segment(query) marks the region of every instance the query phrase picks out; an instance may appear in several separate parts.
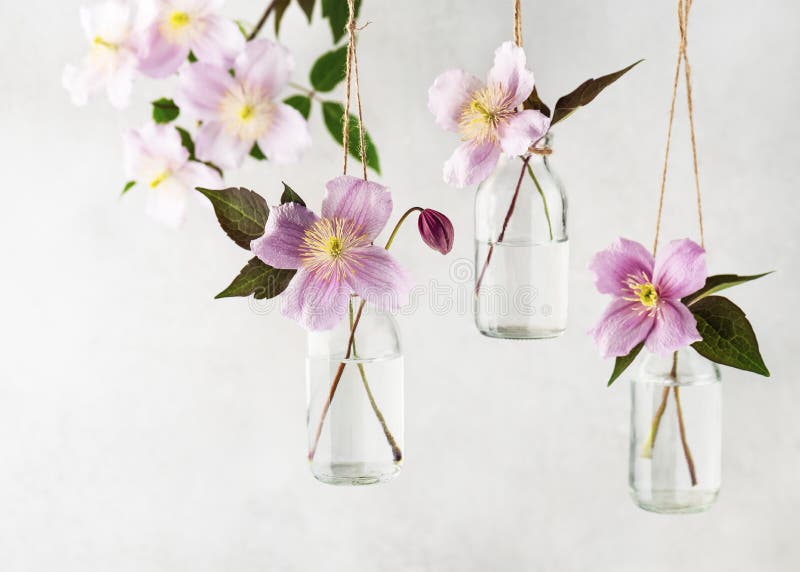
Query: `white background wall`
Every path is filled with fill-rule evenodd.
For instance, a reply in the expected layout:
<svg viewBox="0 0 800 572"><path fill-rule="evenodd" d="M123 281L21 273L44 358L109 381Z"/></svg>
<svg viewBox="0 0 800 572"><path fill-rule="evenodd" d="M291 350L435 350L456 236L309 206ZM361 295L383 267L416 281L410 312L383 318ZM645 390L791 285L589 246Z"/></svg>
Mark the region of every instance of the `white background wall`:
<svg viewBox="0 0 800 572"><path fill-rule="evenodd" d="M572 248L570 328L563 339L517 344L481 338L467 314L437 315L424 304L412 317L402 317L407 357L407 464L393 484L359 489L326 487L312 480L305 459L304 331L277 315L254 312L245 300L213 300L248 258L218 230L212 215L197 201L181 231L166 231L145 218L141 192L118 199L122 183L120 130L145 122L149 100L171 91L149 80L139 81L131 110L118 114L101 98L84 110L72 107L60 85L61 68L84 50L75 1L3 1L0 10L2 206L0 212L0 569L5 572L339 570L769 571L797 569L800 451L797 312L798 200L800 8L795 2L696 1L690 37L711 272L751 273L778 268L775 276L730 292L755 324L772 380L724 369L724 487L718 503L708 514L682 517L656 516L637 509L627 497L628 386L604 387L611 364L599 359L586 332L607 301L595 293L585 265L590 255L620 234L649 243L652 235L677 36L674 1L524 1L524 40L542 96L550 103L588 77L610 72L644 56L646 62L558 128L554 164L569 190ZM472 191L451 190L441 182L441 165L457 142L435 127L426 108L426 89L440 70L460 65L483 76L495 49L512 31L511 2L366 0L360 54L366 122L379 146L386 183L394 189L397 209L421 203L448 212L459 234L450 258L421 250L410 229L396 246L419 280L450 283L448 264L472 256ZM316 205L326 180L339 173L339 155L315 108L311 120L315 145L303 164L286 169L253 162L227 178L231 184L250 186L276 202L282 177ZM664 236L696 236L686 117L680 107ZM289 9L281 38L297 56L299 82L330 40L326 22L307 27L298 8ZM265 1L227 3L225 13L255 22Z"/></svg>

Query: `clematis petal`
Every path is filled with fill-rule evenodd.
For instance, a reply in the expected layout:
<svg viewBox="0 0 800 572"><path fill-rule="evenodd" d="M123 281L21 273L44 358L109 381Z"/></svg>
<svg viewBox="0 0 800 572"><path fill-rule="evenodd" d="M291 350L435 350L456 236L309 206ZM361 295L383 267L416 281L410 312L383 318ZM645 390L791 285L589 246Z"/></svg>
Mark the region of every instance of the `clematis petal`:
<svg viewBox="0 0 800 572"><path fill-rule="evenodd" d="M237 56L245 48L245 39L235 23L216 15L205 17L203 31L191 42L191 49L199 61L227 68L231 65Z"/></svg>
<svg viewBox="0 0 800 572"><path fill-rule="evenodd" d="M149 183L158 178L163 178L165 173L174 174L184 167L188 159L188 151L182 146L179 134L172 126L150 123L138 130L130 130L123 136L125 173L128 178L145 183Z"/></svg>
<svg viewBox="0 0 800 572"><path fill-rule="evenodd" d="M679 299L695 292L704 286L708 274L705 257L705 251L701 246L689 239L681 239L672 241L660 250L656 258L653 281L657 288L660 296L667 299Z"/></svg>
<svg viewBox="0 0 800 572"><path fill-rule="evenodd" d="M209 161L224 170L238 167L252 147L252 141L246 141L238 138L228 133L220 121L209 121L201 126L196 137L196 156L203 161Z"/></svg>
<svg viewBox="0 0 800 572"><path fill-rule="evenodd" d="M161 32L157 21L144 33L144 40L140 48L141 54L141 60L139 64L139 69L143 74L155 78L164 78L174 73L187 58L190 50L189 46L170 41Z"/></svg>
<svg viewBox="0 0 800 572"><path fill-rule="evenodd" d="M104 74L102 70L85 62L82 69L70 64L65 66L62 77L62 85L70 94L71 100L74 105L83 106L87 104L89 97L102 87L104 80Z"/></svg>
<svg viewBox="0 0 800 572"><path fill-rule="evenodd" d="M275 268L286 269L296 269L301 267L303 262L301 251L306 230L318 220L317 215L305 207L297 203L287 203L272 208L265 227L264 234L251 243L251 251L265 263Z"/></svg>
<svg viewBox="0 0 800 572"><path fill-rule="evenodd" d="M648 351L662 356L666 356L675 351L702 339L697 329L696 320L687 307L678 301L665 300L659 304L657 317L653 329L647 339L645 345Z"/></svg>
<svg viewBox="0 0 800 572"><path fill-rule="evenodd" d="M194 161L187 161L180 169L175 172L174 176L187 190L191 190L197 187L201 187L209 189L217 189L222 188L223 184L222 178L218 172L204 164Z"/></svg>
<svg viewBox="0 0 800 572"><path fill-rule="evenodd" d="M528 98L534 87L534 74L526 68L526 56L523 49L509 41L503 43L495 52L494 64L488 75L487 83L491 86L501 86L510 98L509 107L517 107Z"/></svg>
<svg viewBox="0 0 800 572"><path fill-rule="evenodd" d="M189 190L173 177L169 177L156 187L147 189L147 196L146 211L148 215L160 223L171 228L178 228L184 220Z"/></svg>
<svg viewBox="0 0 800 572"><path fill-rule="evenodd" d="M94 42L99 36L103 41L115 44L120 44L125 41L130 31L131 7L128 2L122 2L118 0L109 0L89 6L80 6L80 19L86 39L90 42Z"/></svg>
<svg viewBox="0 0 800 572"><path fill-rule="evenodd" d="M463 109L468 104L473 93L482 87L482 81L473 75L458 69L453 69L445 72L437 77L428 92L428 108L435 117L435 123L440 127L449 131L458 131Z"/></svg>
<svg viewBox="0 0 800 572"><path fill-rule="evenodd" d="M394 311L406 304L413 284L411 277L384 248L377 246L368 246L352 249L352 256L356 260L355 273L347 279L352 290L369 303L380 309Z"/></svg>
<svg viewBox="0 0 800 572"><path fill-rule="evenodd" d="M301 267L295 275L281 297L283 315L295 320L309 330L325 330L333 328L346 314L350 295L349 289L346 283L330 277L326 278L321 272L313 272Z"/></svg>
<svg viewBox="0 0 800 572"><path fill-rule="evenodd" d="M200 62L187 66L179 73L179 85L175 100L182 112L196 119L213 119L219 115L220 102L227 92L235 87L235 81L225 69Z"/></svg>
<svg viewBox="0 0 800 572"><path fill-rule="evenodd" d="M640 277L643 273L648 279L652 279L654 262L651 254L644 246L637 242L622 238L618 238L608 249L596 253L589 262L588 269L595 274L595 286L600 293L618 296L626 296L630 294L630 290L626 283L631 276Z"/></svg>
<svg viewBox="0 0 800 572"><path fill-rule="evenodd" d="M529 147L543 137L549 128L550 119L541 112L534 110L525 110L514 114L508 122L500 125L498 133L502 150L506 155L515 156L524 154L528 151Z"/></svg>
<svg viewBox="0 0 800 572"><path fill-rule="evenodd" d="M654 326L656 318L648 312L646 312L641 304L620 299L614 299L607 308L594 328L589 333L593 338L603 358L624 356L628 354L634 347L647 338Z"/></svg>
<svg viewBox="0 0 800 572"><path fill-rule="evenodd" d="M500 155L500 147L492 142L483 143L463 142L455 151L445 164L443 172L445 182L459 188L479 183L485 180L494 170Z"/></svg>
<svg viewBox="0 0 800 572"><path fill-rule="evenodd" d="M391 194L386 187L377 183L350 176L341 176L327 182L325 195L322 202L321 214L323 218L351 220L370 241L374 240L383 228L388 220L392 210L392 201Z"/></svg>
<svg viewBox="0 0 800 572"><path fill-rule="evenodd" d="M129 104L137 64L137 60L132 53L126 52L120 55L116 70L106 78L106 89L109 100L112 106L117 109L125 109Z"/></svg>
<svg viewBox="0 0 800 572"><path fill-rule="evenodd" d="M293 163L299 161L303 153L311 144L311 137L307 122L297 110L283 103L277 103L271 116L268 130L258 141L259 146L269 160L279 164Z"/></svg>
<svg viewBox="0 0 800 572"><path fill-rule="evenodd" d="M271 98L276 96L287 83L294 68L294 59L288 50L281 45L266 39L259 39L248 42L244 50L235 60L234 69L237 80L252 88L258 88L262 91L264 96Z"/></svg>

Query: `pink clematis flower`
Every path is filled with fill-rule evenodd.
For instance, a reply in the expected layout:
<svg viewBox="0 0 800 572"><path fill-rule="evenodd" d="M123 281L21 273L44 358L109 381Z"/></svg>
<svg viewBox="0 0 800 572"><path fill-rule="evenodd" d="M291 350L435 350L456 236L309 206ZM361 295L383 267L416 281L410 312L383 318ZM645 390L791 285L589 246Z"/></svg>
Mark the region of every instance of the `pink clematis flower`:
<svg viewBox="0 0 800 572"><path fill-rule="evenodd" d="M595 283L599 292L615 297L596 326L590 331L603 357L625 356L643 340L648 351L661 355L666 355L701 339L696 326L696 320L680 299L704 287L707 274L704 249L689 239L673 240L660 251L655 259L641 243L620 238L608 249L597 253L590 262L589 269L595 273Z"/></svg>
<svg viewBox="0 0 800 572"><path fill-rule="evenodd" d="M234 22L217 15L225 0L143 0L150 3L155 19L148 29L143 43L144 51L140 69L143 73L152 77L161 78L171 75L186 61L191 50L199 61L219 66L229 66L245 46L245 38Z"/></svg>
<svg viewBox="0 0 800 572"><path fill-rule="evenodd" d="M276 268L298 270L283 294L283 314L297 321L309 330L325 330L333 327L346 315L351 292L381 309L394 310L406 303L412 282L406 272L385 249L371 244L387 222L392 209L391 195L383 185L349 176L342 176L327 182L320 217L299 203L288 203L272 208L263 236L252 242L250 250L264 262Z"/></svg>
<svg viewBox="0 0 800 572"><path fill-rule="evenodd" d="M146 185L148 194L147 211L150 216L171 227L177 227L183 221L187 199L194 187L219 188L223 186L221 177L215 170L201 163L189 160L189 152L182 146L179 133L174 127L166 125L157 125L151 123L138 130L131 130L124 135L125 167L127 177L140 183Z"/></svg>
<svg viewBox="0 0 800 572"><path fill-rule="evenodd" d="M428 107L440 127L460 134L463 142L444 165L444 180L449 184L459 187L480 183L488 177L494 169L501 153L511 156L524 155L530 146L543 137L549 128L550 119L540 112L533 110L519 110L519 106L528 98L534 87L534 74L526 68L526 57L523 49L510 42L505 42L496 50L494 64L488 75L486 84L476 77L462 70L449 70L438 76L429 91Z"/></svg>
<svg viewBox="0 0 800 572"><path fill-rule="evenodd" d="M111 0L89 7L80 7L80 17L85 36L90 44L90 49L80 68L70 64L65 67L62 78L63 86L70 92L73 103L77 105L85 105L91 95L105 88L111 104L119 110L128 106L134 77L139 61L139 38L149 23L149 17L146 11L141 9L134 12L128 2L117 0Z"/></svg>
<svg viewBox="0 0 800 572"><path fill-rule="evenodd" d="M238 167L256 141L268 159L277 163L287 163L297 161L302 153L312 142L306 121L298 111L283 103L274 100L288 81L294 65L293 59L285 48L269 40L256 40L248 43L246 49L237 58L233 66L235 77L231 77L226 68L200 63L189 65L179 74L180 83L176 101L182 110L204 122L196 138L196 153L199 158L215 163L224 169Z"/></svg>

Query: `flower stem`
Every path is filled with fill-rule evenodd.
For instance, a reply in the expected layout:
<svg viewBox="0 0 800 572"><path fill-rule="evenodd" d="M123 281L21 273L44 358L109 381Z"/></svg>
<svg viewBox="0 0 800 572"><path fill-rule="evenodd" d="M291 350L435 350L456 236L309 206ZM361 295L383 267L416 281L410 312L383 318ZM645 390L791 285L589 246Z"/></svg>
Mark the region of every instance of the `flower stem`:
<svg viewBox="0 0 800 572"><path fill-rule="evenodd" d="M527 170L535 185L542 199L544 211L546 218L548 226L549 238L552 241L554 237L548 204L544 192L537 179L530 164L527 165Z"/></svg>
<svg viewBox="0 0 800 572"><path fill-rule="evenodd" d="M423 209L420 207L412 207L405 212L400 218L392 231L386 244L384 249L388 250L393 242L400 228L409 215L416 211L422 212Z"/></svg>
<svg viewBox="0 0 800 572"><path fill-rule="evenodd" d="M313 90L302 85L298 84L294 82L289 82L287 85L292 88L302 92L310 98L313 99L316 97L316 92Z"/></svg>
<svg viewBox="0 0 800 572"><path fill-rule="evenodd" d="M269 16L277 5L278 0L271 0L254 28L248 36L246 41L251 41L256 38L262 28L266 22Z"/></svg>
<svg viewBox="0 0 800 572"><path fill-rule="evenodd" d="M495 244L502 242L511 217L514 211L519 193L526 169L531 158L527 156L522 159L523 164L517 184L508 210L505 216L501 231L496 242L490 244L486 259L476 281L475 291L474 291L476 297L478 295L483 278L493 254Z"/></svg>
<svg viewBox="0 0 800 572"><path fill-rule="evenodd" d="M678 417L679 430L683 449L689 472L692 486L696 486L698 483L693 458L688 445L682 412L679 389L676 385L673 389Z"/></svg>

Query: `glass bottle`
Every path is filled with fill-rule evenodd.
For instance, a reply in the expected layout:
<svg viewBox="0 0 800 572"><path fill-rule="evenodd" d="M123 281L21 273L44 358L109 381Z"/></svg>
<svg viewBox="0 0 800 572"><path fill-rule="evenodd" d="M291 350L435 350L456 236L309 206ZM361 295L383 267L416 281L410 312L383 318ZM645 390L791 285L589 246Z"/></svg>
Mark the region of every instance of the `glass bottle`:
<svg viewBox="0 0 800 572"><path fill-rule="evenodd" d="M721 381L719 367L690 348L685 348L668 357L647 355L631 385L631 422L629 464L629 485L632 498L642 509L660 513L685 513L706 511L715 502L720 488L721 472Z"/></svg>
<svg viewBox="0 0 800 572"><path fill-rule="evenodd" d="M391 315L377 310L353 295L350 300L349 317L344 319L332 330L309 332L306 371L308 404L307 417L310 468L315 478L325 483L337 485L362 485L388 481L399 472L403 459L404 403L404 364L397 324Z"/></svg>
<svg viewBox="0 0 800 572"><path fill-rule="evenodd" d="M565 332L567 321L569 247L567 233L567 203L562 185L551 169L549 154L552 149L552 135L548 134L537 152L521 157L501 158L496 170L477 190L475 206L475 270L474 313L476 325L480 332L489 337L515 339L535 339L556 337Z"/></svg>

